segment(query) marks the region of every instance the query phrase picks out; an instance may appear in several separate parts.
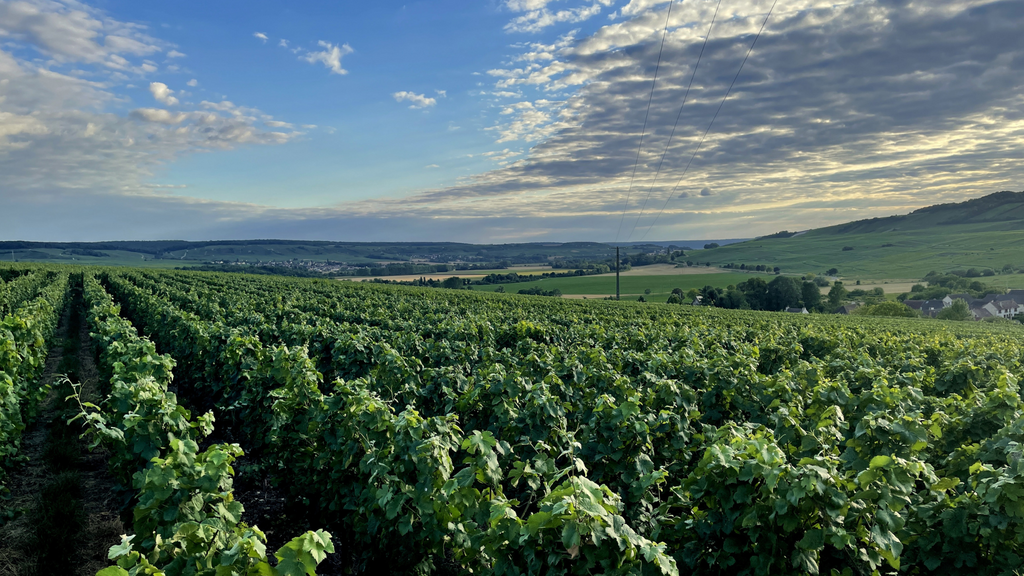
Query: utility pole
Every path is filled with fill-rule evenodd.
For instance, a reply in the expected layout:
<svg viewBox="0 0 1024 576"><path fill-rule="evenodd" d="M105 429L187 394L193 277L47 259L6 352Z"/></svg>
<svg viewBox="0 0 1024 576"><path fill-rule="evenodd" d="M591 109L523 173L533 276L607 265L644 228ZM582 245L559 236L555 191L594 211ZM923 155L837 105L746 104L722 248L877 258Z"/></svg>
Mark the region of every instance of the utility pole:
<svg viewBox="0 0 1024 576"><path fill-rule="evenodd" d="M620 289L619 270L620 264L619 251L619 247L616 247L616 300L620 300Z"/></svg>

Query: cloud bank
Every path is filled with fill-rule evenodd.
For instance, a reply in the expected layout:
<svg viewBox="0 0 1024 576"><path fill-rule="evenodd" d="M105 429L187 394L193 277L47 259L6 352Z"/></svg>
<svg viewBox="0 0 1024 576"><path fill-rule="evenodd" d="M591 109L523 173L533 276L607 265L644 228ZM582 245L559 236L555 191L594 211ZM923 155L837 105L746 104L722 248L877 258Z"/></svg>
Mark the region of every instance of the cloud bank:
<svg viewBox="0 0 1024 576"><path fill-rule="evenodd" d="M502 5L513 18L505 29L513 45L505 63L483 70L480 100L492 122L485 131L495 143L485 155L495 168L454 180L451 185L383 198L299 210L212 202L144 187L155 167L194 151L288 142L299 134L286 122L228 101L188 104L173 83L151 92L155 101L121 114L108 111L122 98L109 86L130 80L158 83L153 58L174 48L138 26L114 21L81 5L27 2L0 4L0 171L5 178L0 226L12 238L93 239L113 221L126 222L123 237L153 238L280 237L362 240L614 240L634 165L668 4L665 0L631 0L599 22L595 17L614 3L564 0L506 0ZM692 166L682 174L772 3L768 0L724 2L658 179L653 180L717 2L690 0L674 5L634 188L641 194L626 207L626 231L650 240L689 237L741 237L886 215L1006 189L1021 190L1024 161L1024 3L1008 0L949 0L940 4L894 0L790 0L779 4ZM351 48L324 42L304 58L338 75ZM405 91L392 94L394 99L425 110L438 99ZM26 226L24 215L53 210L53 224ZM87 72L72 75L38 59L39 55ZM75 211L89 202L110 210L109 216ZM160 225L131 224L159 212ZM591 33L564 30L586 19Z"/></svg>

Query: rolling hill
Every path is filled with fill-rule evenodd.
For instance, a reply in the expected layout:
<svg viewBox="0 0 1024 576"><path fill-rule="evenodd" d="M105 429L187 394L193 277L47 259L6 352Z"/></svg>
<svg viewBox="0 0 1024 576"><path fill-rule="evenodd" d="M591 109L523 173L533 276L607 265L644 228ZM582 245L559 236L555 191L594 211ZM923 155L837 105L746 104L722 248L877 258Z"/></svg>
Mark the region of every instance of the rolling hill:
<svg viewBox="0 0 1024 576"><path fill-rule="evenodd" d="M835 267L843 277L870 279L918 279L933 270L942 272L970 268L1000 270L1007 265L1024 270L1024 192L1000 192L959 203L942 204L919 209L906 215L861 220L799 233L782 233L692 254L695 259L720 266L731 264L762 264L779 267L785 272L822 272Z"/></svg>

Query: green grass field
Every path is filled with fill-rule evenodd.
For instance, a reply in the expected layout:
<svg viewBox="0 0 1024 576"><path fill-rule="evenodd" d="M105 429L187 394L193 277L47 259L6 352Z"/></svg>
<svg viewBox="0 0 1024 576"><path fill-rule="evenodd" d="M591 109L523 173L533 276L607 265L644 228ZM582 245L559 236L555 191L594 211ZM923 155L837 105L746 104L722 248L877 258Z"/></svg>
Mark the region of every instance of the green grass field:
<svg viewBox="0 0 1024 576"><path fill-rule="evenodd" d="M686 258L719 266L731 263L777 265L786 273L823 272L834 267L846 281L861 279L920 279L930 271L947 272L957 269L988 268L999 271L1006 265L1024 269L1024 193L1001 192L961 203L932 206L906 215L863 220L813 230L787 238L766 237L688 254ZM1002 280L1006 286L1017 287L1024 285L1024 277L1013 275Z"/></svg>
<svg viewBox="0 0 1024 576"><path fill-rule="evenodd" d="M692 288L701 288L708 285L720 288L739 283L753 276L757 276L769 281L775 276L764 274L740 273L715 273L711 274L690 274L647 276L621 276L621 294L635 297L643 294L646 289L651 289L650 298L666 299L675 287L687 291ZM515 293L523 289L538 287L544 290L560 289L564 295L611 295L615 293L615 276L583 276L568 278L552 278L520 283L502 285L506 292ZM499 285L473 286L473 290L488 291L495 291Z"/></svg>
<svg viewBox="0 0 1024 576"><path fill-rule="evenodd" d="M30 250L13 250L13 261L59 264L66 264L100 266L122 266L138 268L161 269L172 269L177 267L195 265L196 261L185 261L165 259L153 259L151 256L129 251L105 250L109 257L97 257L74 255L67 255L64 250L43 248ZM0 252L0 262L12 263L12 251Z"/></svg>

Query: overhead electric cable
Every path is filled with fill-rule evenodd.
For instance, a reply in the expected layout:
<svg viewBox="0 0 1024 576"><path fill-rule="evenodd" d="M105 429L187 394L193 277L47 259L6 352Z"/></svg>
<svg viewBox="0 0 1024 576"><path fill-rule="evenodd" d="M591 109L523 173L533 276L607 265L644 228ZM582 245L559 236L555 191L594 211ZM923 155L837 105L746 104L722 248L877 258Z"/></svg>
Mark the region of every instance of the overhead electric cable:
<svg viewBox="0 0 1024 576"><path fill-rule="evenodd" d="M667 206L692 163L700 149L716 119L730 94L744 66L766 25L778 1L779 0L773 0L773 3L766 16L761 26L745 56L731 84L704 134L699 142L682 174L666 200L663 206L651 224L640 239L641 242L654 226Z"/></svg>
<svg viewBox="0 0 1024 576"><path fill-rule="evenodd" d="M650 110L653 99L661 60L668 29L671 13L675 0L670 0L664 29L651 91L642 130L636 158L625 203L616 237L616 241L618 240L626 212L628 208L631 190L637 169L641 152Z"/></svg>
<svg viewBox="0 0 1024 576"><path fill-rule="evenodd" d="M712 31L722 0L719 0L701 49L690 79L681 105L667 143L657 169L656 174L632 230L627 238L627 241L631 238L637 227L641 219L661 171L665 159L669 150L684 107L686 103L698 68Z"/></svg>

